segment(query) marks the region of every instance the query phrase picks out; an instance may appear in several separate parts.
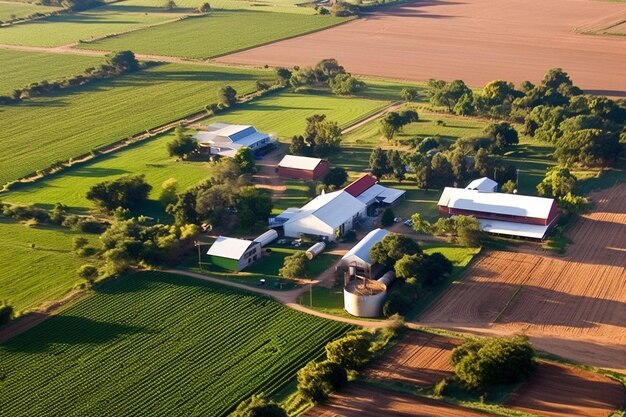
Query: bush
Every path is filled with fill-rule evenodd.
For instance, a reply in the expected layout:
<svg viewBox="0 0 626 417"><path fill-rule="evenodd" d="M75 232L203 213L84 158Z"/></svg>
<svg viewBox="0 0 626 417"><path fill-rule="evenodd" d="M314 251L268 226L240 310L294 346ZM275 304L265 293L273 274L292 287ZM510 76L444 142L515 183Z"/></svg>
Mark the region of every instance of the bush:
<svg viewBox="0 0 626 417"><path fill-rule="evenodd" d="M267 399L264 394L257 394L259 395L254 395L248 399L241 402L234 412L233 411L228 417L287 417L287 413L276 403Z"/></svg>
<svg viewBox="0 0 626 417"><path fill-rule="evenodd" d="M383 212L381 219L381 223L383 227L388 227L394 224L395 215L392 209L390 208L386 208Z"/></svg>
<svg viewBox="0 0 626 417"><path fill-rule="evenodd" d="M416 242L409 237L401 234L391 233L382 238L384 239L371 247L370 254L371 260L373 263L377 263L391 267L395 266L395 262L405 255L421 254L422 250Z"/></svg>
<svg viewBox="0 0 626 417"><path fill-rule="evenodd" d="M1 303L3 304L0 304L0 326L6 324L10 322L14 316L14 312L13 307L5 303Z"/></svg>
<svg viewBox="0 0 626 417"><path fill-rule="evenodd" d="M77 254L82 257L87 257L95 255L97 253L97 249L95 247L91 246L84 246L77 250Z"/></svg>
<svg viewBox="0 0 626 417"><path fill-rule="evenodd" d="M306 255L305 251L296 251L293 255L285 257L283 267L279 269L279 276L287 278L302 278L306 277L307 272L309 265L309 260Z"/></svg>
<svg viewBox="0 0 626 417"><path fill-rule="evenodd" d="M444 395L448 385L448 381L447 378L444 378L435 385L433 389L433 394L437 397L441 397Z"/></svg>
<svg viewBox="0 0 626 417"><path fill-rule="evenodd" d="M347 384L347 371L338 364L331 361L316 362L312 361L297 372L297 386L298 392L303 399L315 403L319 403L325 401L333 391L339 390Z"/></svg>
<svg viewBox="0 0 626 417"><path fill-rule="evenodd" d="M358 369L367 363L371 358L371 334L359 333L357 334L350 334L344 337L328 343L325 348L328 360L337 363L347 369Z"/></svg>
<svg viewBox="0 0 626 417"><path fill-rule="evenodd" d="M89 264L85 264L80 267L77 272L80 278L84 279L91 285L92 285L98 276L98 268L93 265Z"/></svg>
<svg viewBox="0 0 626 417"><path fill-rule="evenodd" d="M520 381L528 377L535 368L535 353L526 336L520 335L508 338L493 338L482 341L469 341L454 349L452 354L451 361L457 378L467 387L471 389L483 388L498 384L508 384Z"/></svg>
<svg viewBox="0 0 626 417"><path fill-rule="evenodd" d="M153 187L145 182L145 176L143 175L127 175L111 181L106 181L92 186L88 192L86 197L98 206L107 210L113 210L119 207L125 208L131 210L137 207L146 201L151 190Z"/></svg>
<svg viewBox="0 0 626 417"><path fill-rule="evenodd" d="M87 245L89 242L87 238L80 236L79 237L75 237L73 240L73 248L76 252L77 251Z"/></svg>
<svg viewBox="0 0 626 417"><path fill-rule="evenodd" d="M357 236L356 231L352 229L353 230L350 230L344 234L343 239L344 242L352 242L356 241Z"/></svg>

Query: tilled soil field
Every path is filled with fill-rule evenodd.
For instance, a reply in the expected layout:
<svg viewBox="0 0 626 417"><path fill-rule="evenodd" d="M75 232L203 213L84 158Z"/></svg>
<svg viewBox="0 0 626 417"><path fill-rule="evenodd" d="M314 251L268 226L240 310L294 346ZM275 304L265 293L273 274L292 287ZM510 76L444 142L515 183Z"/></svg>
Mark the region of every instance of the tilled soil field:
<svg viewBox="0 0 626 417"><path fill-rule="evenodd" d="M526 80L538 83L549 68L561 67L570 74L577 85L592 93L626 96L626 81L622 69L626 67L626 38L619 36L596 36L577 33L617 24L624 11L624 3L587 0L526 0L488 0L446 1L419 0L403 5L381 9L352 22L319 32L221 57L219 61L230 63L279 66L310 65L324 58L335 58L351 72L358 74L424 81L430 78L461 79L473 86L482 86L491 80L502 79L517 83Z"/></svg>
<svg viewBox="0 0 626 417"><path fill-rule="evenodd" d="M317 406L305 414L306 417L485 417L491 415L459 407L435 400L399 393L362 384L354 383L340 393L334 395L327 405Z"/></svg>
<svg viewBox="0 0 626 417"><path fill-rule="evenodd" d="M509 334L522 332L528 334L536 347L585 364L626 372L626 183L593 196L596 206L594 212L579 219L568 235L573 241L564 257L551 257L539 251L535 254L493 251L477 262L467 271L465 279L452 287L420 318L420 322L430 326L452 328L486 333Z"/></svg>
<svg viewBox="0 0 626 417"><path fill-rule="evenodd" d="M615 381L597 374L558 364L542 362L534 375L514 393L510 399L506 402L506 406L540 416L553 417L603 417L608 416L616 409L623 404L624 398L623 386Z"/></svg>
<svg viewBox="0 0 626 417"><path fill-rule="evenodd" d="M421 386L428 386L436 384L444 378L452 374L453 370L450 361L452 349L461 343L457 340L419 332L412 332L367 369L366 377L386 381L394 381Z"/></svg>

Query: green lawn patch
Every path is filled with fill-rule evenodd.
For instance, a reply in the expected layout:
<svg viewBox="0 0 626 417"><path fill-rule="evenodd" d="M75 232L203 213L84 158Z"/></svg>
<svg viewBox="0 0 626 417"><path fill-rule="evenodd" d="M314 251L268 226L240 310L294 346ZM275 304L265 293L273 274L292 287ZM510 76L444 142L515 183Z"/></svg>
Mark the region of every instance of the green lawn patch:
<svg viewBox="0 0 626 417"><path fill-rule="evenodd" d="M0 2L0 21L7 21L15 17L22 18L26 17L34 13L41 13L43 14L52 12L60 9L59 7L45 6L30 3L12 2L5 1L7 2Z"/></svg>
<svg viewBox="0 0 626 417"><path fill-rule="evenodd" d="M80 236L88 237L93 245L99 245L97 237L70 231L69 229L46 225L28 226L0 217L0 300L7 301L15 310L19 314L26 310L37 308L44 302L60 298L82 281L77 275L76 271L84 263L96 263L92 259L80 257L72 251L72 242L75 237Z"/></svg>
<svg viewBox="0 0 626 417"><path fill-rule="evenodd" d="M249 10L218 10L204 16L199 16L106 39L81 45L80 48L112 51L128 49L138 53L173 56L200 59L210 58L315 31L339 24L349 19L328 16L264 12Z"/></svg>
<svg viewBox="0 0 626 417"><path fill-rule="evenodd" d="M50 81L67 78L73 75L83 73L86 68L98 66L103 63L104 59L100 57L25 52L0 49L0 63L1 61L4 69L0 73L0 95L9 94L15 89L24 87L32 83L46 80Z"/></svg>
<svg viewBox="0 0 626 417"><path fill-rule="evenodd" d="M271 396L294 379L297 370L311 360L322 356L327 342L344 334L352 326L318 318L291 310L267 298L187 277L157 272L144 272L103 286L92 296L81 301L23 334L0 346L3 380L0 395L0 407L6 415L22 415L107 416L111 415L174 416L224 416L242 400L262 391Z"/></svg>
<svg viewBox="0 0 626 417"><path fill-rule="evenodd" d="M174 19L182 14L164 12L141 8L123 8L123 2L118 5L108 5L76 13L68 13L50 17L32 22L4 27L0 31L0 44L8 44L34 46L52 47L70 44L80 41L87 41L107 35L147 26L148 25Z"/></svg>
<svg viewBox="0 0 626 417"><path fill-rule="evenodd" d="M241 94L254 92L256 80L268 81L274 77L270 72L255 70L187 65L165 64L135 73L94 83L83 87L63 91L47 96L26 100L19 105L0 107L0 128L3 132L3 147L0 153L0 184L48 167L57 161L66 159L86 153L93 149L116 142L133 135L202 110L206 104L217 102L217 91L226 84L231 85Z"/></svg>

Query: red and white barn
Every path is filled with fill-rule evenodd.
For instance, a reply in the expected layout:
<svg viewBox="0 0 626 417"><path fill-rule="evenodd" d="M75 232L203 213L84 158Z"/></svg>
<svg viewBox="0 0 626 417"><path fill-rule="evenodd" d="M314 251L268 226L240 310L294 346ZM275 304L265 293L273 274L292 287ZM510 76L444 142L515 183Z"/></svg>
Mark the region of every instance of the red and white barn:
<svg viewBox="0 0 626 417"><path fill-rule="evenodd" d="M283 177L306 180L315 180L325 175L330 170L330 165L328 161L323 159L300 156L292 155L286 155L279 163L277 167L277 172L279 176Z"/></svg>
<svg viewBox="0 0 626 417"><path fill-rule="evenodd" d="M444 216L465 215L472 215L479 219L484 231L495 234L514 236L538 239L543 239L547 233L556 223L559 218L555 199L514 194L491 192L482 192L474 190L446 187L439 200L438 207L440 214Z"/></svg>
<svg viewBox="0 0 626 417"><path fill-rule="evenodd" d="M363 176L349 184L344 190L349 194L356 198L363 203L369 208L373 206L381 206L383 207L393 205L402 199L405 195L405 191L383 186L377 182L375 178L368 174L364 174Z"/></svg>

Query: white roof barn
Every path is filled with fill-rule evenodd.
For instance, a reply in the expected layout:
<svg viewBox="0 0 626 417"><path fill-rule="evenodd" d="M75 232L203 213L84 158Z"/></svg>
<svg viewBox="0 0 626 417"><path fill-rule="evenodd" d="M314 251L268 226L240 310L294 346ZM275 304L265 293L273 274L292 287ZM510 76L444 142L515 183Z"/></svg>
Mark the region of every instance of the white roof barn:
<svg viewBox="0 0 626 417"><path fill-rule="evenodd" d="M211 153L223 156L233 157L238 149L244 146L254 150L262 147L270 142L270 135L258 132L253 126L247 125L237 125L221 123L215 123L206 128L209 130L197 132L193 137L198 141L199 146L211 148Z"/></svg>
<svg viewBox="0 0 626 417"><path fill-rule="evenodd" d="M285 168L290 168L306 170L314 170L322 161L322 159L318 158L307 157L294 155L285 155L283 159L279 162L278 166Z"/></svg>
<svg viewBox="0 0 626 417"><path fill-rule="evenodd" d="M499 184L495 181L487 177L481 177L483 178L476 179L470 182L465 188L469 190L477 190L481 192L496 192Z"/></svg>
<svg viewBox="0 0 626 417"><path fill-rule="evenodd" d="M390 233L383 229L378 228L371 231L343 256L340 263L341 266L347 267L354 263L357 268L364 269L371 268L371 263L370 252L372 247Z"/></svg>
<svg viewBox="0 0 626 417"><path fill-rule="evenodd" d="M207 255L217 256L230 259L240 259L248 249L254 242L252 241L240 239L220 236L216 240L208 250Z"/></svg>

